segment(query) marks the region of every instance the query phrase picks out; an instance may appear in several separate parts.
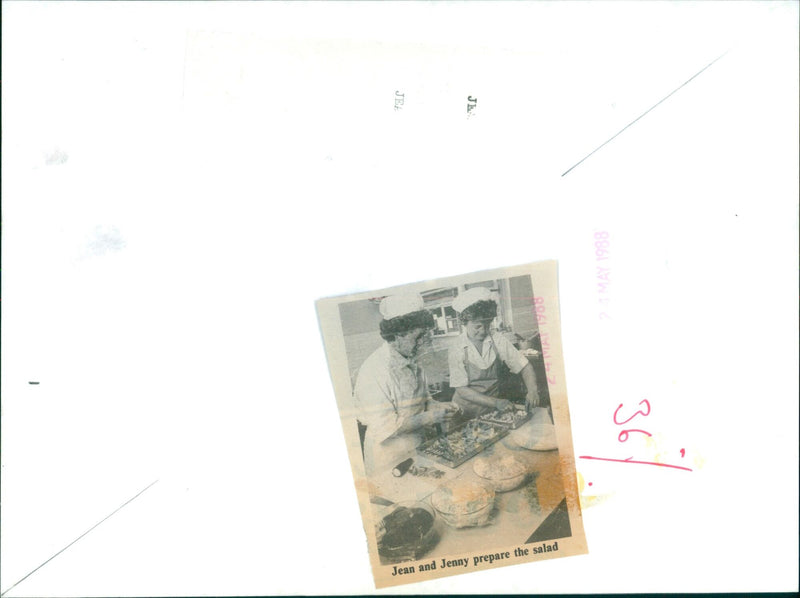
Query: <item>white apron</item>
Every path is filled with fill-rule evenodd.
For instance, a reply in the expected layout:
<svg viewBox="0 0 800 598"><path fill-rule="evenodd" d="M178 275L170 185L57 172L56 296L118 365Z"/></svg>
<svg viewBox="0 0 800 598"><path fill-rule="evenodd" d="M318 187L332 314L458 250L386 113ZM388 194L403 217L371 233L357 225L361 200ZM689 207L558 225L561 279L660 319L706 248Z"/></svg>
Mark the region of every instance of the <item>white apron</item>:
<svg viewBox="0 0 800 598"><path fill-rule="evenodd" d="M394 369L390 372L396 389L386 401L385 427L367 426L364 442L364 456L367 474L372 475L392 468L411 454L425 439L423 429L419 428L413 432L396 435L390 435L404 419L425 412L428 399L428 392L424 376L408 367Z"/></svg>

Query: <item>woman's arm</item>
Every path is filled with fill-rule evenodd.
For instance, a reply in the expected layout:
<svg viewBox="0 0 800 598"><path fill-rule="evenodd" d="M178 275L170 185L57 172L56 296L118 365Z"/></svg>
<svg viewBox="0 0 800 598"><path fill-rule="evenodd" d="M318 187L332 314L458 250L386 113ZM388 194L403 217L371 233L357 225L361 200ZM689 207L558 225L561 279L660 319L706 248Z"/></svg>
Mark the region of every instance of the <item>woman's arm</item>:
<svg viewBox="0 0 800 598"><path fill-rule="evenodd" d="M450 421L460 412L460 408L456 405L451 403L435 403L430 409L415 415L404 417L392 436L413 432L419 428L437 423L442 423Z"/></svg>
<svg viewBox="0 0 800 598"><path fill-rule="evenodd" d="M503 410L512 406L511 402L504 399L493 398L467 386L455 388L455 396L465 401L494 409Z"/></svg>
<svg viewBox="0 0 800 598"><path fill-rule="evenodd" d="M534 369L531 363L528 363L520 372L521 375L526 388L526 404L528 409L538 407L540 406L540 398L538 392L538 387Z"/></svg>
<svg viewBox="0 0 800 598"><path fill-rule="evenodd" d="M521 375L526 388L526 405L528 409L539 406L540 400L538 393L538 387L534 368L527 358L517 349L502 335L498 335L497 337L493 337L499 355L504 361L512 373L517 373Z"/></svg>

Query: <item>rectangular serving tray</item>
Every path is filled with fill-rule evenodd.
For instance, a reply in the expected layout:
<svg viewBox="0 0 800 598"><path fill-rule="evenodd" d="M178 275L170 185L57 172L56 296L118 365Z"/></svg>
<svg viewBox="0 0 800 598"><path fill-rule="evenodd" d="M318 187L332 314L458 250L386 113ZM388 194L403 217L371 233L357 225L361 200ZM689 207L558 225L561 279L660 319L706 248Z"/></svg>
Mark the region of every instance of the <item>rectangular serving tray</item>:
<svg viewBox="0 0 800 598"><path fill-rule="evenodd" d="M511 430L518 428L531 419L532 415L532 411L528 411L524 418L519 419L513 423L504 422L494 418L497 412L493 412L479 416L477 420L505 427Z"/></svg>
<svg viewBox="0 0 800 598"><path fill-rule="evenodd" d="M426 441L417 447L417 453L429 459L452 468L455 468L481 452L508 434L509 430L508 426L503 426L488 422L475 419L466 422L443 436ZM493 437L476 442L470 450L466 453L453 460L448 459L434 452L428 452L431 446L442 438L448 438L459 434L474 421L488 426L494 429L495 433Z"/></svg>

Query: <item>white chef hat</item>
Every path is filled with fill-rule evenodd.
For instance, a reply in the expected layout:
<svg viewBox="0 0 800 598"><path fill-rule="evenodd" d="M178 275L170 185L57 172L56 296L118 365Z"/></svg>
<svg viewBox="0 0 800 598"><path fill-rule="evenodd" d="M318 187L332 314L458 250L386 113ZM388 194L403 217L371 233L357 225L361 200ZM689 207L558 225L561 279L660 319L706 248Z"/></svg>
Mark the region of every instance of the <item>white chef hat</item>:
<svg viewBox="0 0 800 598"><path fill-rule="evenodd" d="M497 302L491 291L485 287L473 287L459 294L454 300L452 304L453 309L460 313L462 312L470 306L480 301L486 301L491 300Z"/></svg>
<svg viewBox="0 0 800 598"><path fill-rule="evenodd" d="M424 301L420 294L416 293L401 294L388 296L382 299L379 308L383 318L387 320L414 312L424 310Z"/></svg>

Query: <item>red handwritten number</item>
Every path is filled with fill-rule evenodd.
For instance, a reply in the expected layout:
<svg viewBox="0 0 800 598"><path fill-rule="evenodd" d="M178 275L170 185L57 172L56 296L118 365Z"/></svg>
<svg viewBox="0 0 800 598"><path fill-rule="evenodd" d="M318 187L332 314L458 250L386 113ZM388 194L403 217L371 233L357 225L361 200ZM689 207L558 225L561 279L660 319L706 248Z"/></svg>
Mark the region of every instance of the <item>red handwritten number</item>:
<svg viewBox="0 0 800 598"><path fill-rule="evenodd" d="M650 462L634 460L630 457L624 460L618 459L597 457L583 455L578 458L585 459L622 463L641 464L651 465L655 466L678 469L688 471L693 471L691 468L669 464L656 462Z"/></svg>
<svg viewBox="0 0 800 598"><path fill-rule="evenodd" d="M625 459L620 459L599 457L582 455L578 458L593 460L622 463L641 464L682 470L687 471L692 471L691 468L664 463L634 460L632 456ZM629 422L638 415L646 416L650 414L651 408L649 401L645 400L639 401L639 405L646 405L646 411L639 410L626 420L622 422L617 421L617 415L623 404L618 406L613 415L614 424L623 425ZM618 437L619 442L623 442L627 441L630 433L637 432L644 434L649 437L653 436L649 432L639 429L627 429L621 431ZM681 449L681 457L685 456L685 449Z"/></svg>
<svg viewBox="0 0 800 598"><path fill-rule="evenodd" d="M619 425L623 425L627 423L631 420L638 415L646 416L650 414L651 408L649 402L645 399L641 401L640 400L639 405L646 403L647 408L647 412L639 411L635 413L629 418L622 422L617 421L617 414L624 404L620 404L614 413L613 418L615 424Z"/></svg>
<svg viewBox="0 0 800 598"><path fill-rule="evenodd" d="M639 432L644 434L651 438L652 434L640 429L630 429L628 430L624 430L619 434L618 439L619 442L623 442L627 441L630 432Z"/></svg>

